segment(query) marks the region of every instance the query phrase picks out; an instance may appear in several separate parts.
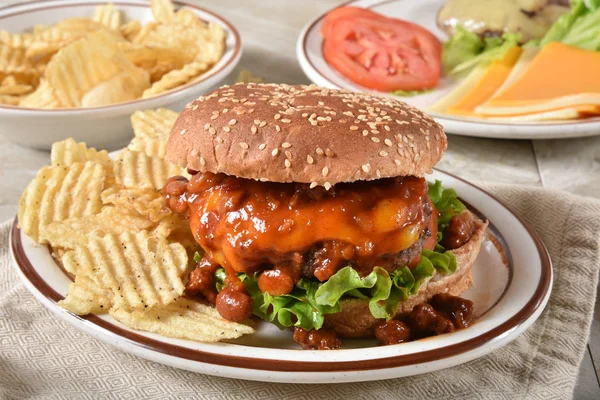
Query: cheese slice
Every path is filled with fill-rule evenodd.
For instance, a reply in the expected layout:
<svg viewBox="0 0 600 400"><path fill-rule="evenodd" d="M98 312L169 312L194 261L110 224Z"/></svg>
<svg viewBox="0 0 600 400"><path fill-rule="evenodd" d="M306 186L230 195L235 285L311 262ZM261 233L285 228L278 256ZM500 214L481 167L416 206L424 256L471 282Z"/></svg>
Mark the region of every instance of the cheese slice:
<svg viewBox="0 0 600 400"><path fill-rule="evenodd" d="M598 73L600 69L600 52L585 50L556 42L552 42L544 47L520 76L516 77L511 84L506 85L500 90L487 102L475 108L475 113L485 116L520 115L544 112L578 106L600 106L600 79Z"/></svg>
<svg viewBox="0 0 600 400"><path fill-rule="evenodd" d="M457 84L457 86L426 110L430 112L447 113L449 108L456 103L463 97L473 90L473 89L483 78L486 73L487 68L483 67L476 67L463 79Z"/></svg>
<svg viewBox="0 0 600 400"><path fill-rule="evenodd" d="M468 116L472 116L476 115L474 112L475 108L490 99L504 83L510 74L522 51L519 46L515 46L508 51L502 60L496 60L491 63L478 83L471 88L460 100L448 108L447 112L450 114Z"/></svg>
<svg viewBox="0 0 600 400"><path fill-rule="evenodd" d="M577 106L542 112L520 115L498 116L485 118L488 120L502 122L542 122L546 121L569 120L577 119L590 116L600 115L600 106L588 105L581 106Z"/></svg>

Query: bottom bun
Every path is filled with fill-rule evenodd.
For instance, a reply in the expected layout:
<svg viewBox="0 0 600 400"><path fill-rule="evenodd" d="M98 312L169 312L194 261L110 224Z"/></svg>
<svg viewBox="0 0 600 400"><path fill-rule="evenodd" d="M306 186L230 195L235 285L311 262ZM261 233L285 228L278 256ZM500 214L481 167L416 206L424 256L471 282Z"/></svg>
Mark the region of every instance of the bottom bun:
<svg viewBox="0 0 600 400"><path fill-rule="evenodd" d="M421 286L419 292L400 304L396 316L402 316L410 313L415 306L429 301L435 294L448 293L457 297L473 285L472 266L479 253L481 245L486 235L487 222L481 221L475 217L475 230L469 242L459 248L452 250L457 260L457 271L451 275L436 274ZM346 338L373 337L374 328L384 320L376 319L370 312L367 301L356 299L342 300L342 311L338 313L325 315L324 327L335 330L339 337Z"/></svg>

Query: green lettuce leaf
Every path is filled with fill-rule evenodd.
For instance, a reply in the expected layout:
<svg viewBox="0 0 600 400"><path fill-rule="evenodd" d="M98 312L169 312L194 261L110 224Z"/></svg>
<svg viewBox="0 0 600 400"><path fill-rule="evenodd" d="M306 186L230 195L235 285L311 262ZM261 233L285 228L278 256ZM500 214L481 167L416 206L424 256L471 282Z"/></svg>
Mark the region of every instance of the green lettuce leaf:
<svg viewBox="0 0 600 400"><path fill-rule="evenodd" d="M453 216L465 210L466 206L460 201L454 189L444 189L440 180L436 180L435 183L429 183L428 195L439 213L438 222L438 242L441 241L442 233Z"/></svg>
<svg viewBox="0 0 600 400"><path fill-rule="evenodd" d="M444 46L444 52L450 53L446 57L448 60L448 65L444 64L444 69L449 76L463 76L467 74L476 67L482 65L487 65L493 61L502 59L510 49L519 44L521 36L520 33L505 33L500 37L496 37L480 39L481 41L479 48L479 52L475 54L463 50L462 59L459 63L461 50L455 50L455 48L460 48L459 44L452 44L452 37ZM461 30L456 33L460 34ZM464 38L461 42L465 42ZM467 40L473 40L472 38Z"/></svg>
<svg viewBox="0 0 600 400"><path fill-rule="evenodd" d="M485 44L482 38L478 35L458 25L454 34L443 45L442 62L445 72L448 73L460 64L473 58L480 54L484 49Z"/></svg>
<svg viewBox="0 0 600 400"><path fill-rule="evenodd" d="M572 0L570 11L563 15L555 22L541 39L534 43L541 47L553 41L559 41L574 46L590 50L600 50L600 0Z"/></svg>

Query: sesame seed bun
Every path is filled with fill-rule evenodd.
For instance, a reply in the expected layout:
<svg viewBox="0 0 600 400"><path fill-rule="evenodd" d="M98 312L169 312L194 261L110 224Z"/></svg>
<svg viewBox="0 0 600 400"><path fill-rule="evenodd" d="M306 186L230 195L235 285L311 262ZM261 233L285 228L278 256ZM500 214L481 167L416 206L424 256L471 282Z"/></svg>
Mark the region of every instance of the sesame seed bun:
<svg viewBox="0 0 600 400"><path fill-rule="evenodd" d="M297 182L328 187L337 183L401 176L424 176L438 162L447 146L447 140L441 126L420 111L400 101L382 97L308 86L295 86L275 84L239 84L232 86L225 86L188 104L175 122L167 146L167 159L181 166L203 172L222 173L248 179L277 182Z"/></svg>

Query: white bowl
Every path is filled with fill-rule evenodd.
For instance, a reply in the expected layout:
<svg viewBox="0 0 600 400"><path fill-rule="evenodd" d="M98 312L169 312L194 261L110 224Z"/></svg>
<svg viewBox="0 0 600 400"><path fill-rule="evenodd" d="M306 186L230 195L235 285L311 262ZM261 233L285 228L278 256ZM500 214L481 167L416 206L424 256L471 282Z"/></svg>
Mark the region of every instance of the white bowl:
<svg viewBox="0 0 600 400"><path fill-rule="evenodd" d="M205 21L214 21L222 25L227 33L226 50L220 61L197 80L152 98L136 100L102 107L56 110L31 109L8 106L0 106L0 134L9 140L25 146L41 149L49 149L53 142L69 137L95 147L112 149L120 147L129 141L132 136L130 116L134 111L163 107L178 111L182 109L186 103L213 89L235 68L241 56L242 46L239 33L227 20L213 13L193 5L180 1L174 1L176 7L189 7ZM74 17L91 17L96 6L101 3L97 0L48 0L46 1L33 1L0 8L0 28L12 32L20 32L29 30L36 24L53 24L62 19ZM111 2L123 13L125 20L139 19L143 25L153 20L148 0L115 0Z"/></svg>

